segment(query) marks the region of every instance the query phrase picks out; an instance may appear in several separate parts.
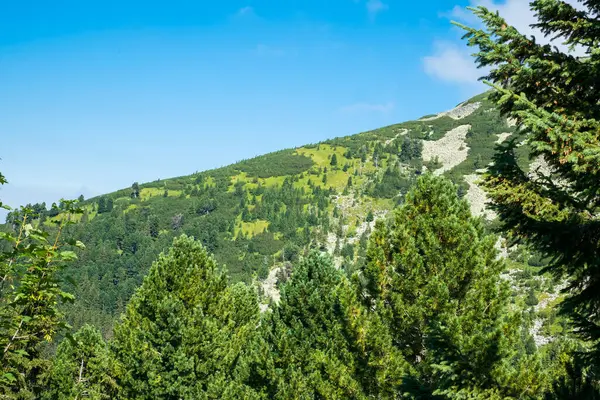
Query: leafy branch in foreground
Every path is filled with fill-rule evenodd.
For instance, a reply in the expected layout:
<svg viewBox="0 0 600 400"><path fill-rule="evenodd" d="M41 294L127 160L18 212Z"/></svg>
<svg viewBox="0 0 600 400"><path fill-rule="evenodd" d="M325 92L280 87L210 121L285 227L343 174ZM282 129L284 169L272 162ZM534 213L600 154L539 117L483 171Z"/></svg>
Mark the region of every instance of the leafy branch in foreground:
<svg viewBox="0 0 600 400"><path fill-rule="evenodd" d="M27 219L32 210L25 208L20 209L21 222L14 232L0 232L0 243L3 249L0 255L0 398L35 398L39 395L41 378L49 365L49 361L40 357L43 345L51 342L56 334L67 326L58 307L60 303L73 300L73 296L61 289L58 272L63 269L66 263L77 258L75 252L67 248L84 247L80 241L63 241L62 234L66 225L71 224L71 215L82 212L75 206L76 202L63 200L65 212L57 220L57 232L52 236L40 226L36 227ZM4 176L0 176L0 182L5 182Z"/></svg>

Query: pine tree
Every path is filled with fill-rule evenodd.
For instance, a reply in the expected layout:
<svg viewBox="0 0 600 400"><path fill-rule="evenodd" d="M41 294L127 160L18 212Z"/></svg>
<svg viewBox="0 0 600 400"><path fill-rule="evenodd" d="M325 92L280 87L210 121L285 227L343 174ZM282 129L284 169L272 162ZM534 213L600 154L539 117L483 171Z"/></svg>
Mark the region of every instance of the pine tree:
<svg viewBox="0 0 600 400"><path fill-rule="evenodd" d="M75 334L71 340L63 340L58 347L49 376L49 390L44 392L44 399L66 400L83 398L96 399L107 399L116 398L118 390L114 376L113 366L108 347L97 329L89 325L85 325Z"/></svg>
<svg viewBox="0 0 600 400"><path fill-rule="evenodd" d="M266 322L263 328L268 354L265 370L267 374L267 394L270 399L361 399L370 396L376 398L393 398L401 380L404 364L400 355L391 345L391 339L375 315L370 315L359 303L354 289L340 271L336 270L329 257L313 251L296 266L290 279L282 289L280 302Z"/></svg>
<svg viewBox="0 0 600 400"><path fill-rule="evenodd" d="M337 165L337 157L335 153L334 153L331 158L330 163L331 166L336 167Z"/></svg>
<svg viewBox="0 0 600 400"><path fill-rule="evenodd" d="M162 254L152 266L142 285L133 296L122 319L115 328L114 350L118 363L120 381L124 397L132 399L228 398L253 398L257 395L244 384L252 372L245 361L245 354L250 351L259 316L256 294L243 284L227 287L227 276L218 271L215 261L197 241L183 235L174 241L168 253Z"/></svg>
<svg viewBox="0 0 600 400"><path fill-rule="evenodd" d="M445 179L426 175L418 179L415 187L406 195L405 204L396 211L390 226L379 220L370 240L367 256L368 262L354 279L361 283L363 298L368 307L375 310L387 324L395 344L412 366L412 370L404 383L404 390L416 398L430 398L437 395L441 398L468 398L499 398L500 394L511 395L511 389L505 381L513 376L503 365L513 355L513 346L520 322L508 312L508 289L499 276L505 264L496 258L495 237L485 234L481 220L472 217L467 202L458 199L454 185Z"/></svg>
<svg viewBox="0 0 600 400"><path fill-rule="evenodd" d="M595 347L589 355L589 363L600 367L600 247L600 218L598 212L600 204L600 147L598 141L600 129L600 23L598 19L600 8L598 1L586 0L576 8L565 2L557 0L535 0L530 5L537 18L536 26L548 37L561 40L569 47L576 47L580 55L570 54L556 47L539 44L535 39L521 34L498 14L482 7L472 9L486 27L483 31L459 25L465 29L469 45L478 47L477 61L480 66L491 68L489 74L483 78L496 89L489 95L504 115L514 119L520 128L516 139L506 144L496 157L485 178L486 187L505 229L517 240L526 241L553 260L548 269L558 277L567 276L570 280L562 310L574 320L577 332ZM516 142L527 138L533 156L545 161L549 171L538 170L525 173L516 161L515 150Z"/></svg>
<svg viewBox="0 0 600 400"><path fill-rule="evenodd" d="M152 238L157 238L159 234L159 221L157 216L155 215L150 215L148 219L148 229L149 233Z"/></svg>
<svg viewBox="0 0 600 400"><path fill-rule="evenodd" d="M106 212L106 200L104 197L100 197L98 200L98 206L97 210L98 214L101 214Z"/></svg>
<svg viewBox="0 0 600 400"><path fill-rule="evenodd" d="M131 187L132 190L131 195L132 198L139 198L140 194L140 188L138 182L134 182Z"/></svg>

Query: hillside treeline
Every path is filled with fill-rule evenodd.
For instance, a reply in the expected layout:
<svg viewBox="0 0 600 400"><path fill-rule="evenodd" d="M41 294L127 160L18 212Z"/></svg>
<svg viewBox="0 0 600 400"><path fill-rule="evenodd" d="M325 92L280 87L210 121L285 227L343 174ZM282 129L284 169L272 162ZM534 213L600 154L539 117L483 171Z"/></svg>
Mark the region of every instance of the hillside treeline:
<svg viewBox="0 0 600 400"><path fill-rule="evenodd" d="M558 0L536 0L530 4L538 19L536 27L551 38L561 38L578 53L570 54L521 34L496 13L480 7L473 10L485 25L483 30L464 27L469 45L477 48L476 62L490 71L484 79L494 88L489 97L502 115L516 121L513 139L498 145L482 181L498 217L494 233L470 209L459 188L447 178L425 173L394 183L396 167L385 165L388 184L399 185L404 194L389 220L378 219L373 230L360 239L360 257L346 257L353 265L339 269L310 233L330 230L326 180L342 177L346 155L331 155L320 185L311 181L310 192L318 202L308 203L295 179L283 177L280 191L265 189L249 202L240 185L233 185L233 196L228 196L230 180L211 177L205 192L196 191L193 213L214 216L226 201L241 213L241 221L216 229L209 224L196 226L192 235L181 231L183 212L164 220L157 213L134 219L136 203L122 210L122 227L104 220L106 230L123 230L118 254L132 253L117 270L133 295L121 297L120 319L107 318L98 325L85 324L74 332L67 322L64 305L76 300L70 289L82 284L69 278L69 267L80 257L103 257L101 245L89 256L81 220L91 216L83 201L64 201L49 212L43 207L26 207L12 213L0 232L0 398L15 399L368 399L600 399L600 295L599 194L600 76L600 7L595 0L582 1L578 8ZM497 253L498 233L540 255L544 272L563 282L559 308L564 332L539 346L531 337L531 309L516 301L506 259ZM287 252L292 268L281 275L280 299L262 310L254 280L232 279L211 254L226 250L210 244L224 245L223 233L253 241L248 262L261 277L269 272L265 257L287 237L298 239ZM414 137L394 146L420 172ZM525 171L518 157L526 140L528 152L546 167ZM140 251L145 240L169 240L169 249L158 254ZM295 154L284 173L312 168L312 161ZM143 224L148 234L130 241L128 225ZM116 204L107 198L96 203L95 213L111 213ZM278 224L276 236L255 216L256 212ZM241 163L246 170L257 174L259 161ZM135 183L129 195L134 200L146 193ZM348 156L363 157L362 148L347 146ZM167 222L177 235L160 235ZM57 226L48 229L42 218L52 219ZM525 302L531 307L538 302L533 293ZM356 183L349 180L336 184L347 189ZM377 148L376 167L385 148ZM238 247L233 255L246 259ZM378 188L383 199L389 189ZM271 180L275 169L263 174Z"/></svg>

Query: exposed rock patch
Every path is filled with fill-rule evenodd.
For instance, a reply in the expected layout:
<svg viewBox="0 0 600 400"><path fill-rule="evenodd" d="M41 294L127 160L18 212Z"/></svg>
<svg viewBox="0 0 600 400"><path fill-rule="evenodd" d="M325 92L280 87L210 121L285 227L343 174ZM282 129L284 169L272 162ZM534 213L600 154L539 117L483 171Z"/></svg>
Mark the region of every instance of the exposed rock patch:
<svg viewBox="0 0 600 400"><path fill-rule="evenodd" d="M271 270L268 275L266 279L260 283L264 296L271 299L277 303L280 301L280 293L277 287L277 283L278 279L277 276L280 270L279 267ZM268 309L268 304L260 304L260 309L262 313Z"/></svg>
<svg viewBox="0 0 600 400"><path fill-rule="evenodd" d="M508 132L502 132L504 133L497 134L498 138L495 143L499 144L503 142L509 137L513 134Z"/></svg>
<svg viewBox="0 0 600 400"><path fill-rule="evenodd" d="M540 334L540 331L543 325L543 319L537 318L533 321L533 325L530 330L530 333L533 337L537 347L550 343L554 339L551 337L547 337ZM549 293L548 296L541 300L534 308L535 312L538 313L546 308L557 299L561 291L566 287L567 283L566 281L559 284L561 285L556 286L553 293Z"/></svg>
<svg viewBox="0 0 600 400"><path fill-rule="evenodd" d="M466 103L468 104L463 103L451 110L440 113L432 117L428 117L420 119L420 121L427 121L436 119L444 116L448 116L456 120L464 118L470 115L475 111L482 105L479 101L474 103Z"/></svg>
<svg viewBox="0 0 600 400"><path fill-rule="evenodd" d="M528 174L530 178L539 178L543 176L549 176L551 173L551 168L541 155L535 159L531 162L529 170L529 174Z"/></svg>
<svg viewBox="0 0 600 400"><path fill-rule="evenodd" d="M373 221L369 222L365 221L358 225L357 224L356 233L354 237L348 239L348 243L357 243L360 239L364 232L368 230L373 231L376 221L385 217L387 213L386 211L377 211L373 213L374 217Z"/></svg>
<svg viewBox="0 0 600 400"><path fill-rule="evenodd" d="M432 173L435 175L440 175L458 165L467 159L469 149L465 141L466 135L470 128L470 125L461 125L447 132L441 139L434 141L423 141L423 145L422 158L424 162L428 162L437 157L442 166L441 168L437 169Z"/></svg>
<svg viewBox="0 0 600 400"><path fill-rule="evenodd" d="M488 220L496 219L497 215L493 210L489 210L487 207L489 200L485 192L477 183L479 176L475 174L464 175L465 181L469 184L469 188L465 196L465 198L470 202L471 212L474 216L482 216Z"/></svg>
<svg viewBox="0 0 600 400"><path fill-rule="evenodd" d="M508 258L508 249L506 245L506 241L503 237L498 237L498 239L496 242L494 247L498 250L499 254L499 258ZM514 279L511 275L511 280L515 280ZM510 272L509 270L509 274L510 276Z"/></svg>
<svg viewBox="0 0 600 400"><path fill-rule="evenodd" d="M530 329L530 333L533 337L535 343L537 347L548 344L552 341L552 338L544 336L539 333L543 325L543 320L539 318L538 318L533 321L533 325Z"/></svg>

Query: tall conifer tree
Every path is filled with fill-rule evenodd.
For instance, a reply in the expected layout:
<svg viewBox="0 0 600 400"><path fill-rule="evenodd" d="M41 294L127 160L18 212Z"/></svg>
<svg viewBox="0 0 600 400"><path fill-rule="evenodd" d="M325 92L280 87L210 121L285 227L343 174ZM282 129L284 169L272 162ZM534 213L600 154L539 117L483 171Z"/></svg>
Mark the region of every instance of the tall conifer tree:
<svg viewBox="0 0 600 400"><path fill-rule="evenodd" d="M215 262L200 243L189 237L183 235L176 239L168 253L161 254L150 270L142 285L133 296L121 321L115 328L114 351L118 362L120 381L124 397L130 399L172 399L193 398L197 399L252 398L257 395L244 384L252 372L245 363L245 353L252 350L252 341L257 328L259 315L257 298L254 291L242 284L227 286L227 276L219 271Z"/></svg>
<svg viewBox="0 0 600 400"><path fill-rule="evenodd" d="M266 366L269 399L362 399L372 396L379 398L393 398L399 386L404 364L400 355L391 345L391 339L382 325L361 306L356 297L354 290L342 273L333 266L330 258L314 251L296 266L291 278L282 289L280 302L266 322L264 329L268 355Z"/></svg>
<svg viewBox="0 0 600 400"><path fill-rule="evenodd" d="M519 398L507 382L515 376L505 362L514 355L513 346L520 328L519 321L509 313L507 285L499 278L505 264L498 259L494 245L496 238L485 233L481 220L472 217L467 202L458 198L455 186L445 179L425 175L418 180L415 187L406 195L405 204L397 210L389 226L378 220L367 252L368 262L356 278L362 285L362 293L365 303L386 321L395 345L412 366L404 381L404 392L415 398L496 398L512 395Z"/></svg>
<svg viewBox="0 0 600 400"><path fill-rule="evenodd" d="M484 24L484 30L474 29L458 24L467 31L468 44L479 49L475 56L479 66L490 68L489 74L481 78L496 88L490 96L506 116L514 119L520 127L517 138L501 149L487 175L485 184L505 229L517 240L529 242L552 259L549 270L559 277L567 276L570 280L567 299L562 304L564 312L574 320L577 330L595 349L589 353L588 364L600 365L600 145L600 3L596 0L580 1L577 7L560 0L535 0L530 5L537 18L535 26L556 44L561 43L577 51L571 53L555 46L541 44L534 38L523 35L496 13L482 7L472 9ZM526 173L516 161L515 150L517 142L527 140L531 147L531 156L540 158L548 167Z"/></svg>

